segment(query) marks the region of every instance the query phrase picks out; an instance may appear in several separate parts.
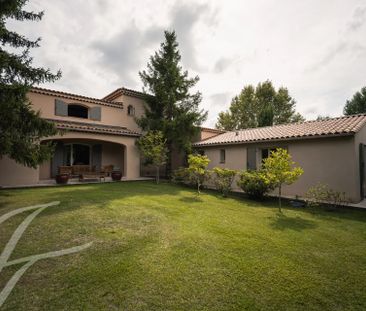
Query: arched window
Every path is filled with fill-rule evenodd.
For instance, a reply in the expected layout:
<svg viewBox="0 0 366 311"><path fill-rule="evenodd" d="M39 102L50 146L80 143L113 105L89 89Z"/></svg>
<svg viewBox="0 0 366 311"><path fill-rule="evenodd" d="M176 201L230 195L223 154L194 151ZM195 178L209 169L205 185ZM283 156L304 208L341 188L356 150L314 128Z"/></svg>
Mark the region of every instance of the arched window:
<svg viewBox="0 0 366 311"><path fill-rule="evenodd" d="M69 104L68 107L68 116L82 118L88 118L88 109L87 107L76 104Z"/></svg>
<svg viewBox="0 0 366 311"><path fill-rule="evenodd" d="M130 116L134 116L135 114L135 108L131 105L130 104L127 108L127 114Z"/></svg>

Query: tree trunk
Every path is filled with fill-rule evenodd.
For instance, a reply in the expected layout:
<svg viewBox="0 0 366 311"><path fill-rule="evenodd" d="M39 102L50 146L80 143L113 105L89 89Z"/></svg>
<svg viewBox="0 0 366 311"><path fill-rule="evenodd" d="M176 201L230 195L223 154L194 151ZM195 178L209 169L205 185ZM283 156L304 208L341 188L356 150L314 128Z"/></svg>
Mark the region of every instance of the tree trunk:
<svg viewBox="0 0 366 311"><path fill-rule="evenodd" d="M282 211L281 206L282 208L281 203L282 203L281 200L281 184L279 187L279 212L282 213Z"/></svg>
<svg viewBox="0 0 366 311"><path fill-rule="evenodd" d="M200 184L198 181L197 186L197 190L199 196L200 194Z"/></svg>
<svg viewBox="0 0 366 311"><path fill-rule="evenodd" d="M170 179L172 170L172 158L173 146L171 142L168 142L167 144L168 154L167 152L166 169L166 177Z"/></svg>
<svg viewBox="0 0 366 311"><path fill-rule="evenodd" d="M159 184L159 166L156 166L156 184Z"/></svg>

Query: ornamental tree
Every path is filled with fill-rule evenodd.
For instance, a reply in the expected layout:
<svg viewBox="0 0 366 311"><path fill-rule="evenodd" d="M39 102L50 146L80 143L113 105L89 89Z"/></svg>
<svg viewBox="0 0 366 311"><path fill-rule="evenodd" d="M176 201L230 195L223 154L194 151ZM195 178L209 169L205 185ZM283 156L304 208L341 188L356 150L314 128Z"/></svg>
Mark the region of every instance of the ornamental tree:
<svg viewBox="0 0 366 311"><path fill-rule="evenodd" d="M209 172L207 171L207 167L210 161L208 157L204 155L192 155L192 154L188 156L188 166L189 176L191 181L196 184L197 188L197 192L199 196L200 192L200 189L204 182L208 179L209 175Z"/></svg>
<svg viewBox="0 0 366 311"><path fill-rule="evenodd" d="M270 184L272 185L274 189L278 187L279 203L279 211L282 212L281 207L281 192L283 184L289 185L296 181L304 172L301 167L294 167L295 162L292 161L290 155L286 149L281 148L277 148L275 151L271 151L269 157L264 160L263 167Z"/></svg>
<svg viewBox="0 0 366 311"><path fill-rule="evenodd" d="M35 48L39 47L40 38L34 40L30 40L22 35L8 29L8 20L25 21L40 21L44 12L33 12L25 11L23 8L28 1L26 0L9 0L5 1L1 1L0 10L0 158L5 155L26 166L35 168L39 164L51 157L53 152L53 147L52 143L40 143L41 138L54 135L58 132L52 123L40 118L40 113L33 110L29 101L26 96L32 85L47 82L53 82L61 77L61 71L56 74L52 74L49 69L45 69L40 67L32 67L32 58L29 54L31 48Z"/></svg>
<svg viewBox="0 0 366 311"><path fill-rule="evenodd" d="M159 171L160 167L166 163L167 155L166 139L161 131L149 131L143 136L138 139L136 143L138 147L144 158L146 164L150 164L156 167L156 183L159 184Z"/></svg>

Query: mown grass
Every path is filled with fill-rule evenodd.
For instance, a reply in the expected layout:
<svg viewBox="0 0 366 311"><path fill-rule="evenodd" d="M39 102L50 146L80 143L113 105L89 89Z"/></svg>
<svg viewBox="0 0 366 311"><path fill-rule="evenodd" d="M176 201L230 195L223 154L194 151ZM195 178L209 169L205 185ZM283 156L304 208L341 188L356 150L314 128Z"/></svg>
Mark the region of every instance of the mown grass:
<svg viewBox="0 0 366 311"><path fill-rule="evenodd" d="M283 215L278 215L276 203L270 202L259 203L236 197L224 199L214 192L207 192L197 197L193 190L169 184L156 185L150 182L118 183L0 191L0 215L19 207L59 200L61 205L44 210L27 229L10 259L71 247L93 241L92 247L79 253L39 261L24 274L3 306L3 310L366 310L366 212L351 210L332 212L285 207ZM9 238L28 213L15 216L0 226L0 251L4 247ZM4 268L0 275L0 291L19 266Z"/></svg>

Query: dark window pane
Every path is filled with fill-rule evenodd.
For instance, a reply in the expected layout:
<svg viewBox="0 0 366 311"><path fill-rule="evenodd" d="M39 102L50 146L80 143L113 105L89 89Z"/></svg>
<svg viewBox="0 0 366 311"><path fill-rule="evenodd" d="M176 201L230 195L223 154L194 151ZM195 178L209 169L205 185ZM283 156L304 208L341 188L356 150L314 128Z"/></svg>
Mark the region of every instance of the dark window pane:
<svg viewBox="0 0 366 311"><path fill-rule="evenodd" d="M220 163L225 163L225 159L226 155L225 153L225 149L221 149L220 152Z"/></svg>
<svg viewBox="0 0 366 311"><path fill-rule="evenodd" d="M247 148L247 170L256 170L256 149L254 148Z"/></svg>
<svg viewBox="0 0 366 311"><path fill-rule="evenodd" d="M70 104L69 106L68 104L68 116L76 117L81 118L88 118L88 108L83 106Z"/></svg>
<svg viewBox="0 0 366 311"><path fill-rule="evenodd" d="M73 165L89 165L90 163L90 148L88 145L74 144L73 145Z"/></svg>

